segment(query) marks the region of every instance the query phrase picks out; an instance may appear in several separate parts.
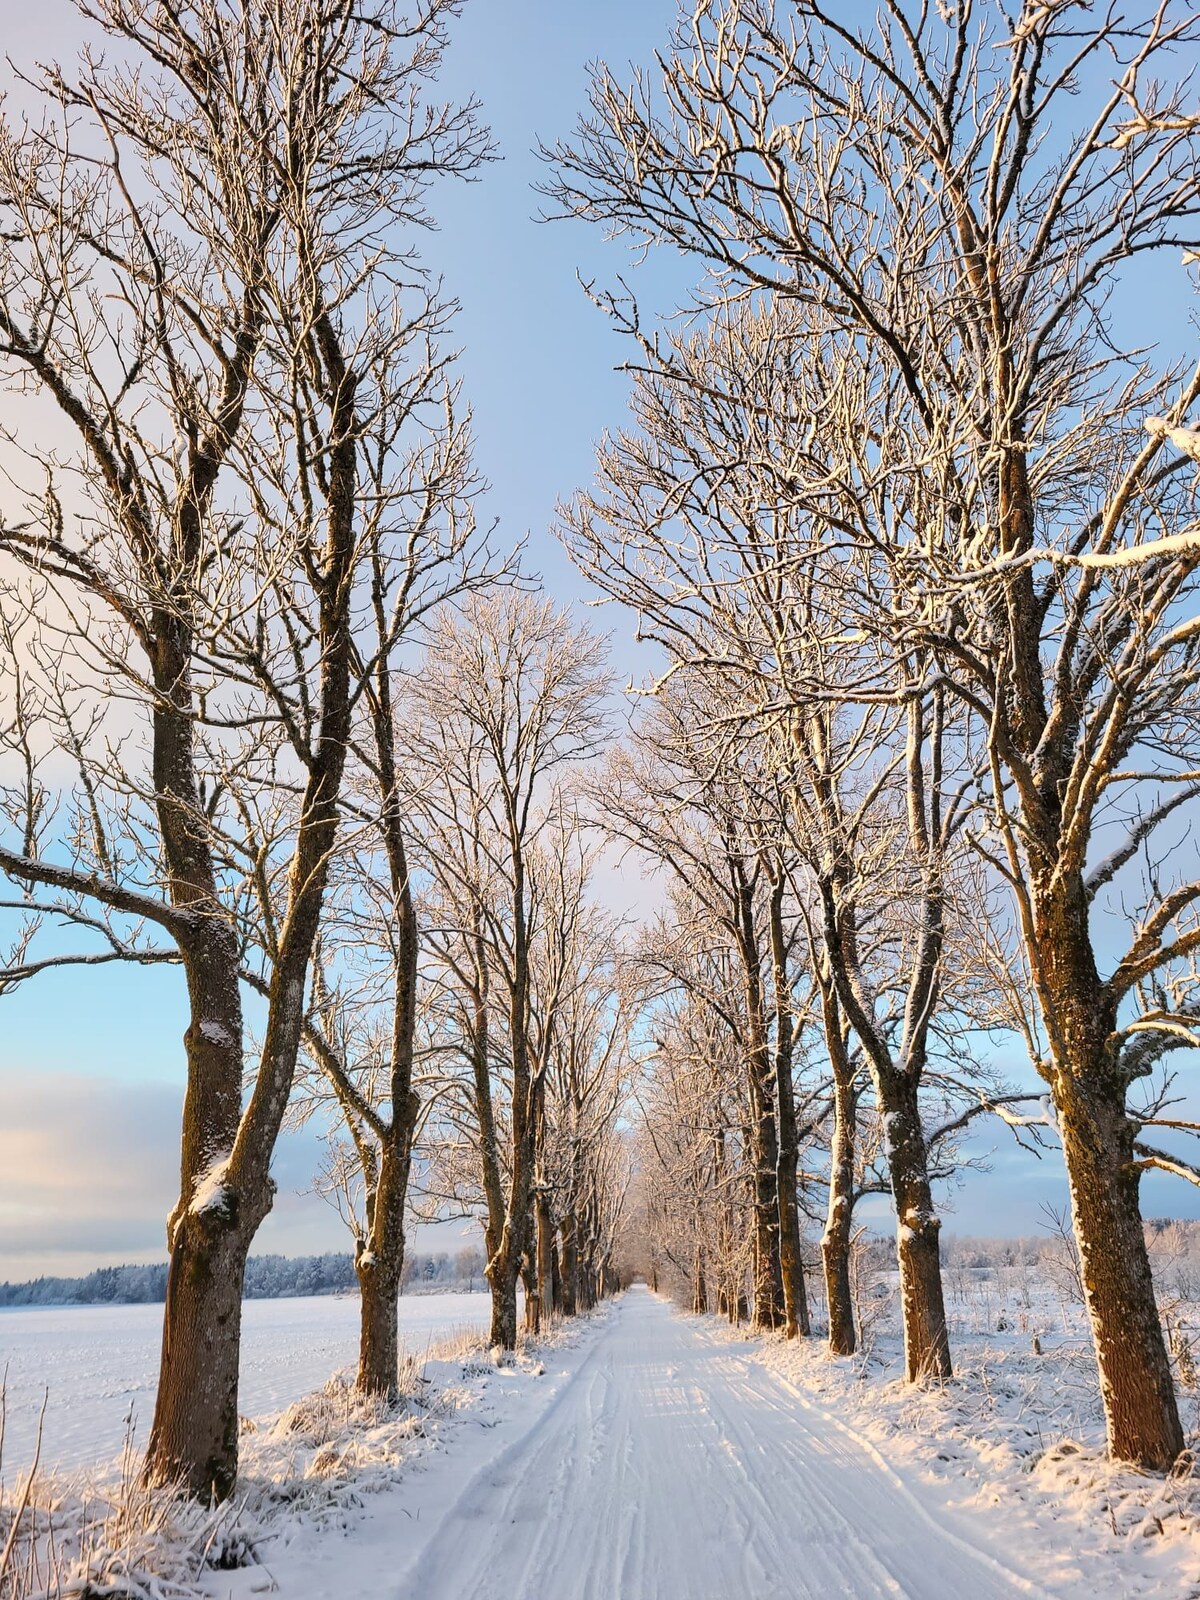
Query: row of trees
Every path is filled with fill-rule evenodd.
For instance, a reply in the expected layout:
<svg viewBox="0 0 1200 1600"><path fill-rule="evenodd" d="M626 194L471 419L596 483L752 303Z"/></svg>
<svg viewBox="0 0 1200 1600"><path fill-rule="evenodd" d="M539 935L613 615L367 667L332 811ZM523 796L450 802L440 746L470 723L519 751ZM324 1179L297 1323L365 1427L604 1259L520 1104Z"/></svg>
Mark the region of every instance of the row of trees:
<svg viewBox="0 0 1200 1600"><path fill-rule="evenodd" d="M981 1113L999 1114L1020 1127L1040 1118L1037 1095L1008 1091L978 1045L1006 1020L995 996L1008 953L989 936L994 901L964 846L948 851L936 910L911 853L913 763L905 763L907 719L882 713L851 722L822 713L808 729L823 765L806 792L795 765L780 768L773 727L765 737L716 683L698 707L678 676L660 690L627 751L611 761L601 795L606 824L673 878L667 908L646 936L638 959L653 1037L652 1071L641 1091L642 1177L655 1251L688 1279L697 1310L715 1286L719 1307L736 1319L748 1270L752 1321L793 1335L810 1331L801 1234L823 1214L821 1249L831 1350L846 1355L856 1348L850 1267L855 1205L866 1195L888 1191L896 1201L907 1372L912 1380L951 1372L932 1185L960 1164L954 1136ZM831 931L820 874L840 860L839 924ZM962 803L963 772L951 779Z"/></svg>
<svg viewBox="0 0 1200 1600"><path fill-rule="evenodd" d="M1200 374L1122 354L1104 311L1129 262L1200 245L1200 130L1169 82L1200 36L1186 7L1098 21L1083 1L927 8L889 0L870 27L817 0L704 0L680 22L654 83L597 73L577 138L548 153L557 206L697 263L697 299L679 329L651 337L627 297L599 297L630 343L635 426L603 443L596 486L564 509L564 535L584 573L636 614L663 667L628 747L600 762L610 685L599 640L534 595L478 527L470 429L445 341L453 309L415 255L433 179L474 176L492 151L474 104L440 105L433 88L458 0L256 0L149 9L134 0L79 0L115 53L29 83L41 112L0 124L0 363L19 404L2 441L10 510L0 529L6 907L19 921L0 987L70 963L174 963L187 987L187 1091L149 1477L221 1498L235 1483L239 1327L248 1248L272 1201L271 1154L286 1117L334 1119L324 1187L352 1225L363 1312L359 1384L394 1388L404 1225L412 1179L430 1210L483 1214L495 1344L515 1345L521 1282L531 1326L609 1289L631 1165L623 1118L631 1057L650 1056L635 1144L650 1231L705 1303L801 1334L810 1324L801 1242L804 1214L821 1212L831 1342L854 1346L848 1254L857 1197L879 1187L893 1194L909 1378L950 1372L933 1188L964 1122L985 1110L1032 1122L978 1058L988 1031L1024 1037L1061 1138L1114 1455L1165 1468L1183 1444L1137 1202L1147 1166L1199 1176L1147 1130L1171 1119L1155 1073L1168 1053L1196 1043L1200 884L1185 818L1199 785L1193 408ZM594 895L595 851L585 813L655 866L669 901L633 953Z"/></svg>
<svg viewBox="0 0 1200 1600"><path fill-rule="evenodd" d="M80 18L106 36L106 50L22 82L33 111L0 119L0 367L12 402L2 440L7 503L0 529L4 871L15 928L0 987L72 964L169 963L181 968L188 1014L179 1201L170 1216L161 1367L146 1467L149 1480L223 1499L236 1481L238 1357L248 1250L273 1200L272 1153L286 1117L332 1106L345 1130L327 1179L349 1208L363 1308L360 1384L393 1392L406 1199L414 1160L465 1208L484 1201L495 1343L513 1348L521 1273L531 1313L586 1304L607 1288L623 1190L623 1152L614 1132L627 1023L614 975L613 927L589 907L588 867L566 775L601 737L602 647L524 591L515 560L497 558L476 522L471 430L445 339L454 309L415 252L435 180L472 177L493 153L475 103L441 103L435 83L459 0L263 0L148 7L135 0L79 0Z"/></svg>
<svg viewBox="0 0 1200 1600"><path fill-rule="evenodd" d="M1185 818L1197 793L1198 537L1192 416L1200 391L1195 363L1131 350L1113 311L1144 259L1194 260L1200 237L1200 125L1186 102L1200 19L1173 1L1098 14L1083 0L928 6L885 0L873 21L824 0L705 0L682 16L654 71L623 80L599 66L577 135L546 152L553 208L649 247L671 246L696 268L697 294L675 331L649 334L627 295L597 296L629 342L634 422L602 445L597 486L565 509L565 540L600 590L629 607L665 664L618 807L629 837L660 861L688 860L667 994L662 1052L647 1118L664 1209L688 1212L698 1302L715 1238L753 1240L755 1315L804 1326L792 1245L789 1053L816 1053L812 1091L831 1130L825 1245L834 1346L847 1346L838 1265L859 1172L864 1086L896 1209L908 1376L949 1372L930 1141L971 1029L999 1026L1026 1038L1063 1151L1113 1455L1166 1469L1184 1445L1138 1207L1139 1178L1150 1166L1198 1178L1154 1133L1178 1126L1153 1075L1167 1055L1197 1045L1200 878ZM733 1148L752 1177L739 1230L726 1179Z"/></svg>
<svg viewBox="0 0 1200 1600"><path fill-rule="evenodd" d="M590 893L593 849L585 839L575 779L580 763L596 754L606 735L604 646L546 601L507 587L440 613L412 670L390 688L387 722L390 810L361 807L361 823L338 860L324 918L303 1052L310 1071L300 1087L299 1116L333 1112L335 1133L322 1183L352 1228L364 1311L359 1383L366 1390L388 1391L396 1382L396 1299L403 1265L406 1201L414 1156L420 1165L422 1204L429 1215L482 1215L493 1305L491 1343L510 1350L516 1342L518 1282L524 1280L527 1325L535 1331L552 1311L589 1307L611 1285L613 1240L625 1189L623 1150L615 1130L626 1087L629 1008L621 992L618 929Z"/></svg>

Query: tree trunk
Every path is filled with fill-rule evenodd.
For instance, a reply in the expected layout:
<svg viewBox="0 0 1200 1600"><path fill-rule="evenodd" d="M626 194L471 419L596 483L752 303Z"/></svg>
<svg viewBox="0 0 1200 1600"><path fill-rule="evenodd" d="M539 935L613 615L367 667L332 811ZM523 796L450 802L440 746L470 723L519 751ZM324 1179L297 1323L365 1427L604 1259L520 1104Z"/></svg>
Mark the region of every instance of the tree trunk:
<svg viewBox="0 0 1200 1600"><path fill-rule="evenodd" d="M1069 1181L1074 1229L1097 1358L1110 1455L1152 1470L1169 1470L1184 1447L1174 1386L1157 1306L1139 1205L1139 1172L1133 1147L1137 1129L1127 1112L1128 1081L1111 1045L1117 1026L1118 994L1099 978L1091 935L1089 902L1081 872L1061 871L1061 839L1049 822L1039 840L1040 870L1033 875L1037 994L1049 1037L1053 1069L1050 1078Z"/></svg>
<svg viewBox="0 0 1200 1600"><path fill-rule="evenodd" d="M153 759L156 799L173 903L203 912L205 925L179 942L190 1002L190 1022L184 1037L188 1077L183 1106L179 1200L167 1224L169 1262L158 1384L144 1470L149 1482L179 1486L194 1497L224 1500L235 1486L238 1456L237 1410L242 1288L247 1254L256 1226L271 1205L272 1189L260 1186L253 1215L244 1196L224 1184L199 1212L193 1204L220 1162L228 1163L240 1128L244 1038L237 940L218 896L209 840L194 823L199 808L194 769L194 726L177 704L191 704L190 657L179 619L162 618L154 667L162 704L155 710Z"/></svg>
<svg viewBox="0 0 1200 1600"><path fill-rule="evenodd" d="M555 1310L554 1226L548 1197L540 1191L535 1199L537 1287L540 1322L548 1327Z"/></svg>
<svg viewBox="0 0 1200 1600"><path fill-rule="evenodd" d="M916 1083L905 1073L892 1071L880 1074L878 1084L886 1130L890 1176L897 1215L898 1249L907 1381L914 1382L953 1376L941 1278L939 1239L940 1221L934 1209Z"/></svg>
<svg viewBox="0 0 1200 1600"><path fill-rule="evenodd" d="M1111 1456L1151 1470L1168 1471L1185 1448L1176 1396L1157 1306L1139 1204L1139 1175L1133 1152L1134 1127L1125 1112L1123 1087L1118 1096L1108 1095L1060 1073L1055 1096L1070 1187L1072 1211L1086 1300L1093 1330Z"/></svg>
<svg viewBox="0 0 1200 1600"><path fill-rule="evenodd" d="M363 1393L391 1400L397 1397L399 1357L398 1314L399 1278L388 1264L370 1252L362 1252L356 1262L356 1272L360 1293L360 1335L359 1360L356 1387Z"/></svg>
<svg viewBox="0 0 1200 1600"><path fill-rule="evenodd" d="M922 948L910 974L902 1055L906 1069L895 1066L893 1046L855 987L857 930L853 908L843 886L852 873L844 860L838 873L822 880L825 953L839 1004L867 1055L884 1126L886 1151L897 1218L897 1239L907 1380L913 1382L953 1376L940 1268L940 1222L933 1204L925 1136L919 1109L919 1092L929 1026L937 996L943 929L940 865L936 862L926 872ZM919 719L914 713L910 720L909 773L919 773ZM909 794L913 809L918 809L914 797L918 784Z"/></svg>
<svg viewBox="0 0 1200 1600"><path fill-rule="evenodd" d="M780 1266L787 1338L810 1334L810 1322L804 1273L797 1193L799 1146L793 1083L793 1025L787 953L782 916L783 876L772 884L769 913L776 1024L775 1063L775 1083L778 1124L777 1186Z"/></svg>
<svg viewBox="0 0 1200 1600"><path fill-rule="evenodd" d="M563 1314L568 1317L576 1315L578 1308L578 1268L577 1223L573 1212L568 1212L561 1223L562 1254L561 1273Z"/></svg>
<svg viewBox="0 0 1200 1600"><path fill-rule="evenodd" d="M470 1050L475 1109L478 1123L481 1172L486 1205L485 1227L486 1275L492 1300L489 1345L502 1350L515 1350L517 1331L516 1288L518 1261L509 1238L497 1132L491 1094L489 1002L490 975L486 948L477 912L472 944L475 983L471 999Z"/></svg>
<svg viewBox="0 0 1200 1600"><path fill-rule="evenodd" d="M692 1310L694 1314L701 1315L706 1313L708 1308L703 1250L698 1244L695 1253L692 1292Z"/></svg>
<svg viewBox="0 0 1200 1600"><path fill-rule="evenodd" d="M254 1230L239 1226L235 1215L221 1215L210 1209L201 1217L189 1212L177 1226L168 1272L159 1383L146 1461L156 1483L178 1487L192 1497L219 1502L227 1498L235 1486L238 1454L238 1389L242 1295L246 1257Z"/></svg>
<svg viewBox="0 0 1200 1600"><path fill-rule="evenodd" d="M515 1350L517 1341L517 1293L518 1263L514 1259L505 1265L505 1270L499 1271L492 1283L492 1311L489 1338L490 1346L506 1352Z"/></svg>
<svg viewBox="0 0 1200 1600"><path fill-rule="evenodd" d="M780 1326L784 1319L783 1292L780 1247L776 1130L773 1108L765 1096L760 1095L753 1132L756 1164L754 1194L756 1237L753 1320L755 1328L774 1329Z"/></svg>
<svg viewBox="0 0 1200 1600"><path fill-rule="evenodd" d="M779 1142L773 1091L773 1078L763 1005L762 968L754 917L754 892L752 883L746 880L739 861L732 860L738 887L737 943L742 963L747 1026L746 1061L751 1118L748 1143L754 1163L755 1256L753 1324L757 1328L773 1329L781 1325L785 1314L780 1249L780 1220L778 1176Z"/></svg>
<svg viewBox="0 0 1200 1600"><path fill-rule="evenodd" d="M399 1344L397 1303L403 1274L405 1248L404 1220L413 1141L419 1109L419 1097L410 1091L404 1102L393 1110L393 1123L380 1144L376 1188L368 1207L368 1233L362 1248L356 1251L355 1269L361 1296L359 1363L356 1387L364 1393L395 1399L398 1391Z"/></svg>
<svg viewBox="0 0 1200 1600"><path fill-rule="evenodd" d="M405 1247L404 1226L413 1147L420 1109L419 1097L413 1088L414 1043L417 1018L417 987L420 938L405 839L405 812L399 780L391 661L383 650L374 673L376 691L372 709L381 803L381 827L395 912L390 1090L391 1120L380 1132L373 1191L368 1198L366 1243L356 1251L355 1267L361 1295L360 1347L357 1386L360 1391L393 1399L398 1391L399 1346L397 1301L403 1276Z"/></svg>
<svg viewBox="0 0 1200 1600"><path fill-rule="evenodd" d="M854 1199L854 1168L856 1133L857 1097L853 1083L835 1068L835 1102L827 1220L822 1239L822 1252L828 1309L828 1338L830 1353L839 1356L852 1355L857 1347L850 1273L850 1260Z"/></svg>
<svg viewBox="0 0 1200 1600"><path fill-rule="evenodd" d="M781 1138L777 1188L780 1220L780 1263L787 1337L807 1336L811 1330L802 1251L796 1190L797 1186L798 1154L794 1133L790 1141L791 1148L785 1151L785 1140ZM794 1110L789 1115L794 1127Z"/></svg>
<svg viewBox="0 0 1200 1600"><path fill-rule="evenodd" d="M850 1259L853 1221L858 1098L856 1075L831 974L825 971L818 973L824 1035L834 1081L834 1111L827 1220L822 1239L822 1251L828 1308L830 1354L841 1356L853 1354L857 1345L850 1271Z"/></svg>
<svg viewBox="0 0 1200 1600"><path fill-rule="evenodd" d="M524 1253L521 1259L520 1276L524 1291L524 1323L527 1334L535 1335L539 1332L542 1323L536 1262L532 1254Z"/></svg>

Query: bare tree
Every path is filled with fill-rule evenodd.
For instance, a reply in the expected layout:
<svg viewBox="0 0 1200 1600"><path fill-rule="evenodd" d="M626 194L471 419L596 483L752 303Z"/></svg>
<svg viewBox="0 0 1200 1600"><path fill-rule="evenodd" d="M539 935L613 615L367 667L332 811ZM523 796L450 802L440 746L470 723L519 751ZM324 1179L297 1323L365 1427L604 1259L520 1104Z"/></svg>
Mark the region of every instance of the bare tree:
<svg viewBox="0 0 1200 1600"><path fill-rule="evenodd" d="M577 630L550 603L514 591L466 603L460 616L438 622L412 693L420 786L411 799L423 817L429 871L437 887L437 953L452 978L462 1043L470 1062L472 1101L485 1202L488 1275L493 1295L492 1343L507 1350L516 1344L516 1284L527 1251L531 1250L539 1106L547 1060L534 1051L533 951L543 907L532 857L556 814L555 791L563 768L596 754L606 736L604 643L586 630ZM508 1127L507 1151L500 1150L497 1080L501 1080Z"/></svg>
<svg viewBox="0 0 1200 1600"><path fill-rule="evenodd" d="M859 1104L863 1089L861 1064L838 1002L836 986L822 940L810 934L810 949L818 977L824 1048L830 1064L833 1087L829 1182L826 1219L821 1241L827 1305L829 1348L834 1355L851 1355L857 1346L851 1273L851 1258L857 1173Z"/></svg>
<svg viewBox="0 0 1200 1600"><path fill-rule="evenodd" d="M349 1135L353 1163L336 1156L339 1195L355 1192L362 1204L348 1204L362 1308L357 1386L365 1392L394 1396L398 1379L397 1299L403 1274L407 1189L421 1105L416 1083L420 938L411 851L401 686L396 683L400 651L412 646L438 608L504 577L477 531L471 505L475 484L468 423L457 416L454 373L430 340L445 312L431 299L428 319L412 317L404 324L404 341L389 354L389 378L381 384L373 428L362 437L371 492L362 514L361 542L370 571L370 618L359 628L354 647L364 695L351 740L351 765L343 801L349 829L332 867L332 895L322 924L321 947L304 1034L304 1052L321 1082L308 1084L303 1113L332 1114ZM263 991L277 944L276 901L268 879L258 875L255 932L265 963L254 976Z"/></svg>

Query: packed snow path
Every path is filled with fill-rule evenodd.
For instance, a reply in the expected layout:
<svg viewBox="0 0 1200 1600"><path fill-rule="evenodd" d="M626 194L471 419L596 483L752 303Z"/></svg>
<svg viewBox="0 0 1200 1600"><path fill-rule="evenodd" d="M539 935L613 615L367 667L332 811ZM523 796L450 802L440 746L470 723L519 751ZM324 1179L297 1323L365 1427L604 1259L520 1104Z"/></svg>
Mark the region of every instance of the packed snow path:
<svg viewBox="0 0 1200 1600"><path fill-rule="evenodd" d="M777 1378L737 1347L706 1334L643 1288L635 1287L616 1305L576 1371L531 1429L467 1483L401 1589L402 1600L797 1600L850 1596L855 1600L1002 1600L1041 1592L937 1525L864 1444L826 1415L805 1406Z"/></svg>

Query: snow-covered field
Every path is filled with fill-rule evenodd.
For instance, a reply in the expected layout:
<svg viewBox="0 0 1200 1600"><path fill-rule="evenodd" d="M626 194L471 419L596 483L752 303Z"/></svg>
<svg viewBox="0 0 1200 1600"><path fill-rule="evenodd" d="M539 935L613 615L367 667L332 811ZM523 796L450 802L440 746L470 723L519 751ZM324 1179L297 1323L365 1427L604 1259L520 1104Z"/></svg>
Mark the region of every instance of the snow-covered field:
<svg viewBox="0 0 1200 1600"><path fill-rule="evenodd" d="M67 1469L109 1459L120 1453L131 1407L137 1442L144 1443L152 1415L162 1318L160 1305L102 1307L18 1308L0 1310L0 1378L7 1367L7 1418L4 1447L8 1478L32 1455L43 1398L48 1395L41 1462L47 1470ZM359 1309L356 1295L248 1301L244 1308L240 1411L249 1417L273 1413L320 1387L337 1371L356 1361ZM461 1330L487 1330L490 1301L486 1293L403 1296L399 1307L402 1341L414 1356Z"/></svg>

